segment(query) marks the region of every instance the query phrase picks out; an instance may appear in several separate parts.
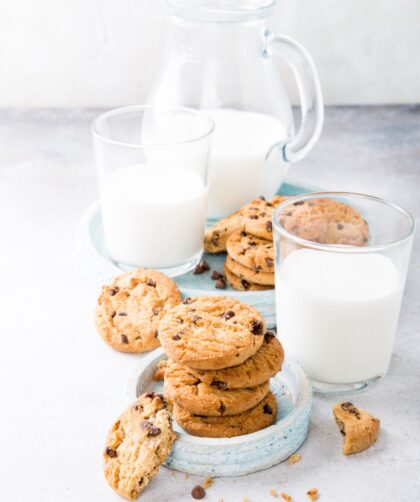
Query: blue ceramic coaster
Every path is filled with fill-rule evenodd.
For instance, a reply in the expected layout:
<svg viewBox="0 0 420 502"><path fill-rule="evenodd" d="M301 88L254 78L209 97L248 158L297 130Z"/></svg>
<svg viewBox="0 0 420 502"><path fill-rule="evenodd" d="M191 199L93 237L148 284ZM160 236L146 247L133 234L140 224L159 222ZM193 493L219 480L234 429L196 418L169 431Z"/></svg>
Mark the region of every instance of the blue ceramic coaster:
<svg viewBox="0 0 420 502"><path fill-rule="evenodd" d="M277 400L279 411L276 423L258 432L232 438L205 438L192 436L185 432L175 423L174 427L179 436L169 457L166 462L166 466L180 471L202 476L233 476L244 475L271 467L286 459L300 447L307 435L311 409L312 394L310 382L297 362L287 356L281 370L270 382L270 388ZM159 361L167 356L161 347L144 357L141 364L130 379L126 393L128 401L132 401L143 392L162 390L162 383L153 381L153 375Z"/></svg>
<svg viewBox="0 0 420 502"><path fill-rule="evenodd" d="M111 260L107 251L103 232L101 214L98 201L90 206L81 219L76 232L76 250L80 267L90 286L97 290L114 276L121 274L124 270ZM259 310L264 317L269 328L275 327L275 297L274 290L241 292L229 287L223 290L215 289L215 282L211 280L209 272L199 275L195 275L191 272L173 279L178 285L184 297L197 296L217 295L232 296L252 305ZM223 266L226 254L222 253L217 255L204 253L204 257L212 269L223 273ZM310 187L284 183L279 193L286 195L296 195L313 191Z"/></svg>

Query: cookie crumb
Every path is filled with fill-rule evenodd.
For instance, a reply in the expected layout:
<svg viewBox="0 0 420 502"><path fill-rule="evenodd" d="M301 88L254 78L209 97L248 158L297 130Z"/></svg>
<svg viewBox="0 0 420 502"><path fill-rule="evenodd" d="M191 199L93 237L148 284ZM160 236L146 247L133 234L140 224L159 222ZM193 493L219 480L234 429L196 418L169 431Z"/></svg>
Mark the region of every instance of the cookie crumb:
<svg viewBox="0 0 420 502"><path fill-rule="evenodd" d="M209 477L207 478L203 481L202 486L207 489L208 488L213 485L213 479Z"/></svg>
<svg viewBox="0 0 420 502"><path fill-rule="evenodd" d="M200 485L196 485L192 490L191 492L191 496L196 500L203 499L206 495L205 489L201 486Z"/></svg>
<svg viewBox="0 0 420 502"><path fill-rule="evenodd" d="M278 496L278 494L276 490L272 489L270 491L270 495L273 497L277 498Z"/></svg>
<svg viewBox="0 0 420 502"><path fill-rule="evenodd" d="M286 502L292 502L292 497L286 493L282 491L281 496Z"/></svg>
<svg viewBox="0 0 420 502"><path fill-rule="evenodd" d="M300 454L296 453L294 453L288 458L287 463L290 465L292 465L300 461L301 459L302 458Z"/></svg>
<svg viewBox="0 0 420 502"><path fill-rule="evenodd" d="M313 488L309 490L308 489L307 494L308 498L312 501L314 501L318 499L318 490L315 488Z"/></svg>

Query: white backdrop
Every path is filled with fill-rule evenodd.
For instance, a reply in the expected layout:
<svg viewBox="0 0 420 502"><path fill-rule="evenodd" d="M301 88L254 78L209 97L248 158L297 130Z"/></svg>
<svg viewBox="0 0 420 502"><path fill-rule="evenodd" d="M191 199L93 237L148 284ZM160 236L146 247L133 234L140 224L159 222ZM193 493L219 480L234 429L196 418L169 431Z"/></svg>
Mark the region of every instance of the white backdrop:
<svg viewBox="0 0 420 502"><path fill-rule="evenodd" d="M157 68L166 26L163 0L0 0L0 106L113 106L144 101ZM278 0L275 22L278 31L291 35L305 45L312 54L319 69L326 103L334 104L351 103L397 103L420 102L420 0Z"/></svg>

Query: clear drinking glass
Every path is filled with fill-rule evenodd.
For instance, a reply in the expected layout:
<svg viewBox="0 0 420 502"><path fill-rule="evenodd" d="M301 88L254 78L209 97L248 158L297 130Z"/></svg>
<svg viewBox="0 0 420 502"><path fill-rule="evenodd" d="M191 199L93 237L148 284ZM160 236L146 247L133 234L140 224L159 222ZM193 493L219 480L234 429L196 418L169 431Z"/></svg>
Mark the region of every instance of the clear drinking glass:
<svg viewBox="0 0 420 502"><path fill-rule="evenodd" d="M413 240L415 225L413 217L405 210L393 203L368 195L339 192L321 192L290 198L278 207L273 215L275 249L276 305L278 335L284 345L286 352L292 354L302 365L311 379L315 390L327 393L355 391L360 390L384 376L390 363ZM314 205L322 205L322 211L313 211Z"/></svg>
<svg viewBox="0 0 420 502"><path fill-rule="evenodd" d="M185 108L161 109L145 106L131 106L113 110L98 117L92 124L92 131L98 178L103 225L106 243L111 259L124 269L143 267L158 269L171 276L180 275L192 269L199 261L202 255L206 216L208 185L208 162L211 134L215 125L209 117L197 111Z"/></svg>

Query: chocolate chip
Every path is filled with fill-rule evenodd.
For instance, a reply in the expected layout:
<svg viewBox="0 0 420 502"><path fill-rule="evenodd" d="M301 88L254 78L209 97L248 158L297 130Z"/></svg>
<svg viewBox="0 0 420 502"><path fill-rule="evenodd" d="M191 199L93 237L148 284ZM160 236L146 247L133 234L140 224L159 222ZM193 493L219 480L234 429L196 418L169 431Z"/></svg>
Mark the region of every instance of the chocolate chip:
<svg viewBox="0 0 420 502"><path fill-rule="evenodd" d="M143 482L144 478L142 478L144 477L140 478L139 483L138 481L139 487Z"/></svg>
<svg viewBox="0 0 420 502"><path fill-rule="evenodd" d="M255 265L254 269L256 273L259 273L262 269L263 268L259 265Z"/></svg>
<svg viewBox="0 0 420 502"><path fill-rule="evenodd" d="M247 233L243 231L242 230L240 234L242 238L243 237L246 237L247 235Z"/></svg>
<svg viewBox="0 0 420 502"><path fill-rule="evenodd" d="M127 336L123 334L122 336L121 334L121 343L126 344L130 343L129 342L128 338Z"/></svg>
<svg viewBox="0 0 420 502"><path fill-rule="evenodd" d="M119 290L119 288L117 287L113 288L110 288L109 290L109 294L110 296L114 296Z"/></svg>
<svg viewBox="0 0 420 502"><path fill-rule="evenodd" d="M286 213L286 216L290 216L288 217L292 216L292 211L291 213L290 211Z"/></svg>
<svg viewBox="0 0 420 502"><path fill-rule="evenodd" d="M193 324L197 325L197 323L201 318L200 316L196 315L195 314L192 318L192 320Z"/></svg>
<svg viewBox="0 0 420 502"><path fill-rule="evenodd" d="M304 201L298 201L292 204L295 206L299 206L304 204Z"/></svg>
<svg viewBox="0 0 420 502"><path fill-rule="evenodd" d="M264 336L264 338L266 342L270 342L274 337L275 339L275 334L273 332L269 331L267 331Z"/></svg>
<svg viewBox="0 0 420 502"><path fill-rule="evenodd" d="M337 224L337 229L340 230L342 230L344 227L344 225L340 223Z"/></svg>
<svg viewBox="0 0 420 502"><path fill-rule="evenodd" d="M368 238L365 237L363 240L363 242L368 242Z"/></svg>
<svg viewBox="0 0 420 502"><path fill-rule="evenodd" d="M158 330L155 330L154 337L157 338L158 338Z"/></svg>
<svg viewBox="0 0 420 502"><path fill-rule="evenodd" d="M226 408L224 404L222 403L221 403L219 408L219 412L223 415L226 410Z"/></svg>
<svg viewBox="0 0 420 502"><path fill-rule="evenodd" d="M223 275L217 271L215 270L214 270L211 275L211 279L213 280L217 280L224 277L223 276Z"/></svg>
<svg viewBox="0 0 420 502"><path fill-rule="evenodd" d="M196 500L203 499L206 495L205 489L201 486L200 485L196 485L192 490L191 492L191 496Z"/></svg>
<svg viewBox="0 0 420 502"><path fill-rule="evenodd" d="M159 309L157 308L153 308L153 315L157 316L159 313Z"/></svg>
<svg viewBox="0 0 420 502"><path fill-rule="evenodd" d="M156 394L156 393L152 391L153 392L150 392L146 393L145 397L148 398L154 398Z"/></svg>
<svg viewBox="0 0 420 502"><path fill-rule="evenodd" d="M224 319L228 320L233 317L235 316L235 312L231 310L229 310L225 312L222 316Z"/></svg>
<svg viewBox="0 0 420 502"><path fill-rule="evenodd" d="M273 411L270 405L266 404L263 406L263 410L264 414L268 414L272 415L273 413Z"/></svg>
<svg viewBox="0 0 420 502"><path fill-rule="evenodd" d="M186 305L191 304L193 300L191 299L193 298L188 298L184 299L182 303Z"/></svg>
<svg viewBox="0 0 420 502"><path fill-rule="evenodd" d="M273 204L271 202L267 202L266 205L269 207L273 207Z"/></svg>
<svg viewBox="0 0 420 502"><path fill-rule="evenodd" d="M265 217L267 214L265 211L261 213L261 217Z"/></svg>
<svg viewBox="0 0 420 502"><path fill-rule="evenodd" d="M263 322L258 320L253 320L251 323L251 332L255 335L262 335L264 326Z"/></svg>
<svg viewBox="0 0 420 502"><path fill-rule="evenodd" d="M220 289L226 289L227 286L225 281L223 277L222 277L218 279L215 284L215 288Z"/></svg>
<svg viewBox="0 0 420 502"><path fill-rule="evenodd" d="M274 264L274 260L271 258L267 257L266 256L265 261L268 267L272 268Z"/></svg>
<svg viewBox="0 0 420 502"><path fill-rule="evenodd" d="M200 263L196 265L193 272L194 275L198 275L203 273L204 271L204 269Z"/></svg>
<svg viewBox="0 0 420 502"><path fill-rule="evenodd" d="M180 334L176 334L171 338L176 341L177 341L181 339L181 338Z"/></svg>
<svg viewBox="0 0 420 502"><path fill-rule="evenodd" d="M211 386L213 386L220 390L225 390L227 388L227 384L225 382L217 380L213 380L211 383Z"/></svg>
<svg viewBox="0 0 420 502"><path fill-rule="evenodd" d="M107 447L105 452L107 456L111 457L109 458L113 458L117 457L117 453L116 450L112 449Z"/></svg>
<svg viewBox="0 0 420 502"><path fill-rule="evenodd" d="M272 223L271 221L267 221L266 226L266 228L268 232L272 232Z"/></svg>
<svg viewBox="0 0 420 502"><path fill-rule="evenodd" d="M202 259L204 260L201 260L200 264L204 271L209 271L210 269L210 267L206 260Z"/></svg>
<svg viewBox="0 0 420 502"><path fill-rule="evenodd" d="M260 195L262 196L259 196L259 199L263 201L265 201L266 200L264 196Z"/></svg>
<svg viewBox="0 0 420 502"><path fill-rule="evenodd" d="M151 287L156 287L156 282L153 280L152 279L148 279L146 282L147 285Z"/></svg>
<svg viewBox="0 0 420 502"><path fill-rule="evenodd" d="M251 240L248 242L249 246L253 247L257 245L257 243L255 241Z"/></svg>
<svg viewBox="0 0 420 502"><path fill-rule="evenodd" d="M345 411L356 416L357 420L361 418L359 410L350 402L346 402L341 404L341 408Z"/></svg>
<svg viewBox="0 0 420 502"><path fill-rule="evenodd" d="M245 288L243 289L248 290L250 287L250 283L244 279L241 279L241 285Z"/></svg>
<svg viewBox="0 0 420 502"><path fill-rule="evenodd" d="M146 420L140 423L140 425L141 429L147 431L148 436L156 436L160 434L161 433L161 429L153 424L153 423L147 420Z"/></svg>
<svg viewBox="0 0 420 502"><path fill-rule="evenodd" d="M127 316L127 313L125 312L118 312L118 316Z"/></svg>
<svg viewBox="0 0 420 502"><path fill-rule="evenodd" d="M258 215L250 215L250 219L255 220L259 219L258 218Z"/></svg>

